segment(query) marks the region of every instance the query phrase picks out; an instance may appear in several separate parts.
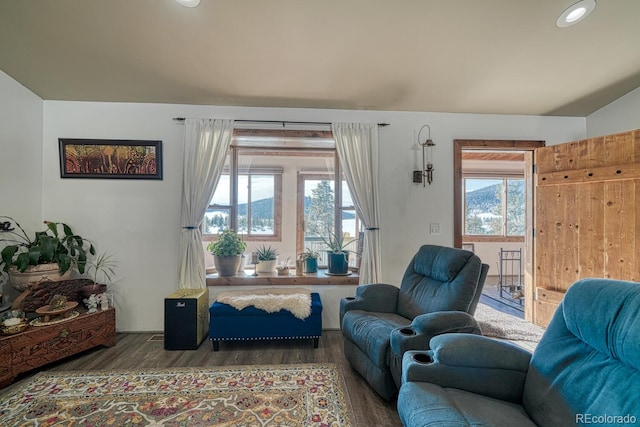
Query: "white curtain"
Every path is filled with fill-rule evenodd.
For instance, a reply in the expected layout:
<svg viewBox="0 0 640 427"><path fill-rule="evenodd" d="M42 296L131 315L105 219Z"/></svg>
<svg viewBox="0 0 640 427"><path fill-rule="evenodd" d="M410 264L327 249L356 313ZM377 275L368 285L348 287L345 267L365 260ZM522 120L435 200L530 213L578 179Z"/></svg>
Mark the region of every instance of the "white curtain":
<svg viewBox="0 0 640 427"><path fill-rule="evenodd" d="M178 288L206 288L206 277L204 255L202 241L201 224L205 213L221 175L230 146L233 130L233 120L195 119L185 119L185 136L183 166L183 181L181 223L180 256Z"/></svg>
<svg viewBox="0 0 640 427"><path fill-rule="evenodd" d="M341 167L353 199L356 210L363 223L365 229L364 236L363 252L361 256L359 275L361 284L368 283L378 283L381 279L381 247L379 233L379 200L377 175L378 177L378 129L377 124L341 123L333 123L332 128Z"/></svg>

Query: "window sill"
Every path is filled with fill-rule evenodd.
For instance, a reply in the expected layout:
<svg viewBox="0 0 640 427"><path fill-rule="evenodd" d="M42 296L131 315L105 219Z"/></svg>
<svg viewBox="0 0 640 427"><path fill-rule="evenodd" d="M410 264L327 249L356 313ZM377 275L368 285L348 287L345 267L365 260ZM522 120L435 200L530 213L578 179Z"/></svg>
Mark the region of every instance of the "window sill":
<svg viewBox="0 0 640 427"><path fill-rule="evenodd" d="M469 243L492 242L524 242L524 236L509 236L487 235L462 235L462 243Z"/></svg>
<svg viewBox="0 0 640 427"><path fill-rule="evenodd" d="M326 270L318 270L318 273L305 274L301 276L297 276L294 269L290 270L290 274L286 276L280 276L275 273L258 273L258 276L253 276L253 270L247 269L242 273L232 276L227 276L221 277L216 274L208 274L206 277L206 284L213 287L220 286L258 286L262 285L267 286L289 286L312 285L347 285L351 286L358 285L359 281L359 275L354 272L347 276L336 276L328 275Z"/></svg>

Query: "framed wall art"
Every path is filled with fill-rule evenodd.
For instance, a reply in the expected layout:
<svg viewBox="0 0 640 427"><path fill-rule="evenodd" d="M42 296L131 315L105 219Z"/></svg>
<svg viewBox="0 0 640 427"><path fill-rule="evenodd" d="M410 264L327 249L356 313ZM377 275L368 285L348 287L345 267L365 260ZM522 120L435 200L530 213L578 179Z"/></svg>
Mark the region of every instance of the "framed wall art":
<svg viewBox="0 0 640 427"><path fill-rule="evenodd" d="M91 178L114 179L143 179L162 180L162 141L134 140L82 139L75 139L59 138L60 173L62 178Z"/></svg>

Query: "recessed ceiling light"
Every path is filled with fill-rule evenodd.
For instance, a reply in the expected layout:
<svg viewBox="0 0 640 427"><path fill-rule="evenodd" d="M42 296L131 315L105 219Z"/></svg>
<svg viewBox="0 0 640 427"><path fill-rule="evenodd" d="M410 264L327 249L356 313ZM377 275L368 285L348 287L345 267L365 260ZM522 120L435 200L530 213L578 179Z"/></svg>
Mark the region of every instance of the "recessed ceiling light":
<svg viewBox="0 0 640 427"><path fill-rule="evenodd" d="M176 0L177 3L183 6L192 8L197 6L200 4L200 0Z"/></svg>
<svg viewBox="0 0 640 427"><path fill-rule="evenodd" d="M594 9L596 5L596 0L581 0L571 6L561 13L556 22L556 25L561 28L570 26L575 24L586 18Z"/></svg>

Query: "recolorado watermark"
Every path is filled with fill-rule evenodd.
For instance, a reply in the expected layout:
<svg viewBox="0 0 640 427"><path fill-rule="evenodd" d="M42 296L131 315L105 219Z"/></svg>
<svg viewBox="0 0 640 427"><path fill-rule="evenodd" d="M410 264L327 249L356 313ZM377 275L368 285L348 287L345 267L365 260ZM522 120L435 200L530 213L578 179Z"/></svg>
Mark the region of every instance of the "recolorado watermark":
<svg viewBox="0 0 640 427"><path fill-rule="evenodd" d="M612 425L616 424L625 425L632 425L637 423L637 417L629 414L625 415L601 415L591 414L585 413L587 414L576 414L576 423L587 424L591 424Z"/></svg>

